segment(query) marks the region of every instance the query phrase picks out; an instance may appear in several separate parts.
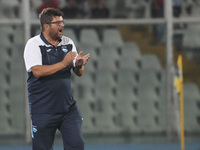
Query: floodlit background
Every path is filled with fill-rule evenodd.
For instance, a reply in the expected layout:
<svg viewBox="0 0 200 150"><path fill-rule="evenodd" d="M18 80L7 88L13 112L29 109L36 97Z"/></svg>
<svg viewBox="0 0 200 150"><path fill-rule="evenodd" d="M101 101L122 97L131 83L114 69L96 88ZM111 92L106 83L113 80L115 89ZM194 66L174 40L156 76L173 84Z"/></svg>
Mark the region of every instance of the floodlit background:
<svg viewBox="0 0 200 150"><path fill-rule="evenodd" d="M178 73L176 62L179 54L183 59L184 119L184 124L185 150L200 150L200 144L200 30L200 0L0 0L0 150L19 149L31 149L30 123L26 84L27 75L25 69L23 57L24 46L28 39L40 33L40 28L38 15L44 7L49 6L56 8L60 8L64 13L64 17L66 21L64 35L70 37L76 45L78 51L83 51L91 54L91 58L85 68L85 74L80 78L72 74L72 87L74 96L81 111L84 119L83 124L83 132L87 150L93 149L97 150L118 149L134 150L154 149L163 150L167 149L174 150L181 149L179 96L176 92L174 85L174 78ZM55 142L55 149L62 150L62 140L59 132L57 132Z"/></svg>

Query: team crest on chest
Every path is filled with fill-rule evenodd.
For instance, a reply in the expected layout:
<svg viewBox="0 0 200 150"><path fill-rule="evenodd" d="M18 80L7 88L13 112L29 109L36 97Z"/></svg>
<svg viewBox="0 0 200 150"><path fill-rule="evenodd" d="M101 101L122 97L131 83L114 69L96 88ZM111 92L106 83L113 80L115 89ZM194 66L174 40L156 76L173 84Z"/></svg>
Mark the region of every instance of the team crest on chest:
<svg viewBox="0 0 200 150"><path fill-rule="evenodd" d="M67 46L62 46L62 51L65 53L69 52L68 51Z"/></svg>

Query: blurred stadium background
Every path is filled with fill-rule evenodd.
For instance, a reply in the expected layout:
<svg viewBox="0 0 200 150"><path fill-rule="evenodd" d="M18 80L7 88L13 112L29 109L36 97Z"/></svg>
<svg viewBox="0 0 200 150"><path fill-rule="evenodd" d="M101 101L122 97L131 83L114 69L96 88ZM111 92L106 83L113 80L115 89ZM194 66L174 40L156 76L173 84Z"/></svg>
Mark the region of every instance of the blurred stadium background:
<svg viewBox="0 0 200 150"><path fill-rule="evenodd" d="M81 110L84 119L83 130L87 150L94 149L98 150L125 149L135 149L139 150L152 149L163 150L167 149L174 150L180 149L180 132L179 97L176 92L173 82L176 70L176 63L177 57L180 53L183 58L184 97L185 141L187 150L200 150L200 144L200 32L200 2L197 0L182 0L180 16L173 15L173 0L164 0L163 13L157 11L157 15L152 14L153 6L152 4L153 0L107 0L105 3L109 11L108 16L96 17L91 17L94 0L78 0L78 4L84 9L84 13L79 17L67 19L64 34L73 39L78 49L91 54L91 59L85 68L85 74L80 78L73 76L72 81L72 85L74 96ZM27 95L26 90L26 73L23 58L23 52L26 41L31 37L40 33L40 29L38 15L39 8L43 1L41 0L0 0L0 149L4 150L15 149L30 149L31 138L30 133L30 125ZM55 142L56 146L55 149L61 149L62 140L59 133L57 133ZM67 4L65 0L55 0L56 3L59 8L63 8Z"/></svg>

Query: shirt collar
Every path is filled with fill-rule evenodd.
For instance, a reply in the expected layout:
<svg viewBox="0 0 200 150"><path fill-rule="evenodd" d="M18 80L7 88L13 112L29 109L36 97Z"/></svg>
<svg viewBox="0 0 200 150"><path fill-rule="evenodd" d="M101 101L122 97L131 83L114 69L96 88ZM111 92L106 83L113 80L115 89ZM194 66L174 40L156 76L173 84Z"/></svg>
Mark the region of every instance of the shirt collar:
<svg viewBox="0 0 200 150"><path fill-rule="evenodd" d="M44 43L48 45L53 45L47 41L43 35L41 31L40 36L41 40L42 39ZM59 43L63 40L61 38L59 41L58 39L58 43Z"/></svg>

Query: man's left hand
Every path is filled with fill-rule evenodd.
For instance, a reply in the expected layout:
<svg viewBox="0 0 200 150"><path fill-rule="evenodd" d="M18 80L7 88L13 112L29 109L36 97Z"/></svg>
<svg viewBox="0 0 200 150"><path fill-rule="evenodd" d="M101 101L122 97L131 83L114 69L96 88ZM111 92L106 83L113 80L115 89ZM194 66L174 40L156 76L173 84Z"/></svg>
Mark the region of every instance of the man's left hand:
<svg viewBox="0 0 200 150"><path fill-rule="evenodd" d="M88 61L90 57L90 56L89 52L87 55L82 56L83 52L84 51L81 51L76 58L76 62L75 65L76 67L80 67L86 64L87 64Z"/></svg>

